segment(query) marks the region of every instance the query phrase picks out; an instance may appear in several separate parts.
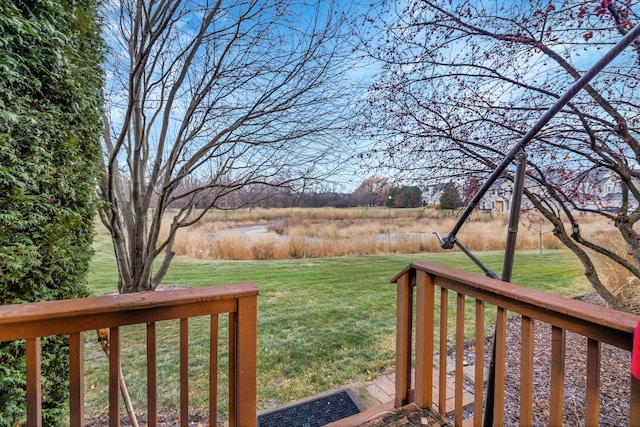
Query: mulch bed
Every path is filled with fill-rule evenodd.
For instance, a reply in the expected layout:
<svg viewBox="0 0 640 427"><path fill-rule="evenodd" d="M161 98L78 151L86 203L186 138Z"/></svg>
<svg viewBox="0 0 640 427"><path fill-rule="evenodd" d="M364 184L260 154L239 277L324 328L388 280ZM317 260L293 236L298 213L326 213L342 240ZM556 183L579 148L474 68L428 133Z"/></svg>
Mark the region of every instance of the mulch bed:
<svg viewBox="0 0 640 427"><path fill-rule="evenodd" d="M391 414L382 415L363 424L363 426L370 427L395 427L416 426L439 427L449 425L438 416L429 409L421 409L412 405L408 405L395 413Z"/></svg>
<svg viewBox="0 0 640 427"><path fill-rule="evenodd" d="M628 425L628 419L630 399L630 370L631 356L630 352L605 344L601 345L600 426L621 426ZM563 424L573 426L584 425L586 417L585 412L586 356L587 338L567 331L565 341L565 370ZM551 353L551 326L536 321L534 332L535 348L534 346L533 426L548 426L548 418L551 369L550 365ZM519 412L520 322L519 317L510 318L507 324L505 396L505 425L517 425L519 421ZM606 305L605 301L595 293L576 298L597 305ZM491 354L485 354L485 366L489 366ZM489 350L492 345L492 337L487 340ZM472 358L471 353L464 356Z"/></svg>
<svg viewBox="0 0 640 427"><path fill-rule="evenodd" d="M630 398L630 366L631 356L629 352L606 344L601 344L600 426L623 426L628 425ZM587 338L567 331L566 336L565 363L565 398L563 412L563 425L576 426L585 425L586 342ZM548 415L549 407L551 340L551 326L536 321L535 331L533 413L533 427L549 425ZM520 319L518 315L508 319L506 341L505 413L504 425L519 425L519 413ZM428 425L432 426L443 425L433 418L429 419L430 424L423 424L425 418L431 416L429 410L419 410L415 408L388 415L372 424L364 424L368 427L392 426L396 427ZM474 342L467 342L464 358L467 364L475 364ZM598 305L606 305L605 301L596 293L577 298ZM485 366L489 366L493 341L493 337L487 337L485 344Z"/></svg>
<svg viewBox="0 0 640 427"><path fill-rule="evenodd" d="M177 412L170 412L158 414L158 427L181 427L180 418ZM209 425L208 415L202 414L190 414L189 427L208 427ZM104 427L109 425L109 420L107 416L85 420L85 427ZM148 418L143 414L137 416L139 426L148 426ZM125 416L121 418L121 427L129 427L132 425L128 417ZM218 425L223 425L223 421L221 419Z"/></svg>

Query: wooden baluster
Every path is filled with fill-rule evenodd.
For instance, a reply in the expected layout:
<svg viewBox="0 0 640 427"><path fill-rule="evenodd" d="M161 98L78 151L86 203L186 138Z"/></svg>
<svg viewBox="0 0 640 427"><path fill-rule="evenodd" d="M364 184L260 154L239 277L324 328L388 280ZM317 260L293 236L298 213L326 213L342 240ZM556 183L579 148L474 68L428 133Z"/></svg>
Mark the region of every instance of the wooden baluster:
<svg viewBox="0 0 640 427"><path fill-rule="evenodd" d="M157 351L156 328L156 322L151 322L147 324L146 330L147 348L147 401L148 423L149 427L157 427Z"/></svg>
<svg viewBox="0 0 640 427"><path fill-rule="evenodd" d="M42 409L41 405L42 401L41 380L41 341L40 337L26 339L26 366L27 388L27 423L29 427L42 427Z"/></svg>
<svg viewBox="0 0 640 427"><path fill-rule="evenodd" d="M70 380L69 388L70 394L70 427L80 427L84 426L84 357L83 352L84 348L83 335L82 331L70 334L69 339L69 358Z"/></svg>
<svg viewBox="0 0 640 427"><path fill-rule="evenodd" d="M520 420L519 425L523 427L531 426L533 423L533 371L534 365L533 361L534 351L534 320L526 316L522 316L521 321L521 340L520 383Z"/></svg>
<svg viewBox="0 0 640 427"><path fill-rule="evenodd" d="M549 425L562 425L564 397L564 384L565 340L565 330L553 325L552 330L552 344L551 367L551 381L549 417Z"/></svg>
<svg viewBox="0 0 640 427"><path fill-rule="evenodd" d="M484 344L485 340L484 331L484 302L480 300L476 300L475 307L475 372L474 395L474 427L482 427L483 411L484 369Z"/></svg>
<svg viewBox="0 0 640 427"><path fill-rule="evenodd" d="M229 381L228 385L229 415L229 426L237 426L237 408L236 404L237 392L237 373L236 369L237 361L237 342L236 338L237 332L237 312L229 312L229 319L228 342L229 349L228 352L228 373Z"/></svg>
<svg viewBox="0 0 640 427"><path fill-rule="evenodd" d="M180 424L184 427L188 427L189 423L189 369L188 371L189 355L188 349L189 343L188 318L181 318L180 321Z"/></svg>
<svg viewBox="0 0 640 427"><path fill-rule="evenodd" d="M210 318L210 346L209 355L210 359L209 361L210 365L209 380L209 411L210 425L214 425L217 419L217 398L218 376L218 341L219 337L218 332L218 314L212 314Z"/></svg>
<svg viewBox="0 0 640 427"><path fill-rule="evenodd" d="M588 339L587 344L586 394L585 417L585 426L599 426L600 398L600 342L592 339Z"/></svg>
<svg viewBox="0 0 640 427"><path fill-rule="evenodd" d="M439 360L439 397L438 402L439 408L439 412L442 417L446 417L447 410L446 406L447 392L447 356L448 334L448 289L440 287L440 309Z"/></svg>
<svg viewBox="0 0 640 427"><path fill-rule="evenodd" d="M120 410L119 397L120 389L119 385L120 377L120 348L119 327L111 327L109 333L109 423L110 427L120 427Z"/></svg>
<svg viewBox="0 0 640 427"><path fill-rule="evenodd" d="M455 426L462 426L463 416L463 407L464 363L464 345L465 307L465 295L457 292L456 305L456 347L455 364L456 368L455 377Z"/></svg>
<svg viewBox="0 0 640 427"><path fill-rule="evenodd" d="M414 401L421 408L431 407L433 402L433 376L434 338L434 309L435 303L434 298L435 290L431 277L422 271L418 271L416 278L416 328L415 371L415 386Z"/></svg>
<svg viewBox="0 0 640 427"><path fill-rule="evenodd" d="M396 342L396 362L395 385L395 407L399 408L409 402L409 394L411 374L411 350L412 328L412 291L410 287L409 274L408 272L400 277L397 283L397 299Z"/></svg>

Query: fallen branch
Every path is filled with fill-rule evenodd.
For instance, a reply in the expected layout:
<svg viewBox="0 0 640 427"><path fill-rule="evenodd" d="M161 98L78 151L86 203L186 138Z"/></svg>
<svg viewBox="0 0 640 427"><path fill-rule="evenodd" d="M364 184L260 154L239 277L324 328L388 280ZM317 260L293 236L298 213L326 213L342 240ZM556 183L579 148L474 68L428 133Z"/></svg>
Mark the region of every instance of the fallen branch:
<svg viewBox="0 0 640 427"><path fill-rule="evenodd" d="M122 370L122 366L120 361L119 368L119 388L125 404L126 411L131 423L132 427L139 427L139 426L126 384ZM106 328L96 330L99 341L103 349L104 353L108 356L110 355L110 330Z"/></svg>

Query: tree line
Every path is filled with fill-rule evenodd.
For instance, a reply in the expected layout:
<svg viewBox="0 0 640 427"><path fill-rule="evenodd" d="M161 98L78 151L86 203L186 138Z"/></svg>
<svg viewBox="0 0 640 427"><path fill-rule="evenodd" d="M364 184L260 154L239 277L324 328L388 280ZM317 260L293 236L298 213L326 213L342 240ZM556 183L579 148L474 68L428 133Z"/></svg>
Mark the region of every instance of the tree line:
<svg viewBox="0 0 640 427"><path fill-rule="evenodd" d="M233 209L257 207L264 208L294 208L298 207L311 208L326 207L343 208L363 206L379 206L399 208L413 208L423 206L422 191L418 186L401 186L393 187L388 184L374 188L369 184L371 179L367 179L357 189L350 193L333 191L329 189L297 189L283 186L248 185L234 192L221 197L215 202L216 207L222 209ZM176 201L169 205L169 209L180 209L185 206L183 198L176 197ZM195 209L204 209L212 202L208 200L204 200L194 205ZM180 190L186 192L190 191L188 187ZM375 180L380 179L386 183L387 179L373 178ZM155 207L152 200L151 207Z"/></svg>

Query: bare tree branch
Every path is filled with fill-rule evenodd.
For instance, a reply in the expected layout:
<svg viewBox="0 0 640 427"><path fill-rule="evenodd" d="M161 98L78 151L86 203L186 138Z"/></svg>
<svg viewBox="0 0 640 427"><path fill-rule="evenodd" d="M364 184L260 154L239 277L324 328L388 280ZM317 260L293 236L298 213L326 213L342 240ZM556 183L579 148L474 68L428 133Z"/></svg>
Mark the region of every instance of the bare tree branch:
<svg viewBox="0 0 640 427"><path fill-rule="evenodd" d="M126 292L153 289L160 283L170 265L174 238L178 229L195 223L210 209L248 185L288 186L301 179L318 178L330 173L342 160L344 151L340 144L350 118L349 100L354 89L343 76L351 58L350 45L346 43L345 11L333 0L304 2L243 0L168 1L120 0L105 9L108 45L112 46L106 71L110 77L106 94L104 177L98 192L105 202L100 217L112 234L120 275L119 291ZM168 237L161 238L161 226L171 205L178 208L169 221ZM153 274L154 259L164 255L159 269Z"/></svg>
<svg viewBox="0 0 640 427"><path fill-rule="evenodd" d="M485 2L436 0L432 1L409 1L398 12L392 2L382 2L389 7L377 15L364 17L377 31L377 38L361 36L366 55L381 60L383 70L370 89L358 130L378 140L368 158L378 159L383 167L390 168L413 180L446 182L451 174L486 176L502 159L504 154L600 55L600 51L632 26L637 15L628 3L620 1L593 3L569 1ZM578 256L592 285L610 302L621 308L596 271L595 253L622 267L631 275L640 278L640 244L634 228L640 218L640 144L638 140L640 116L636 41L634 49L622 55L566 107L528 146L527 195L531 202L553 225L557 237ZM602 218L628 247L629 257L619 254L593 234L565 232L565 222L578 223L586 213ZM618 189L617 204L603 210L597 189L604 177Z"/></svg>

